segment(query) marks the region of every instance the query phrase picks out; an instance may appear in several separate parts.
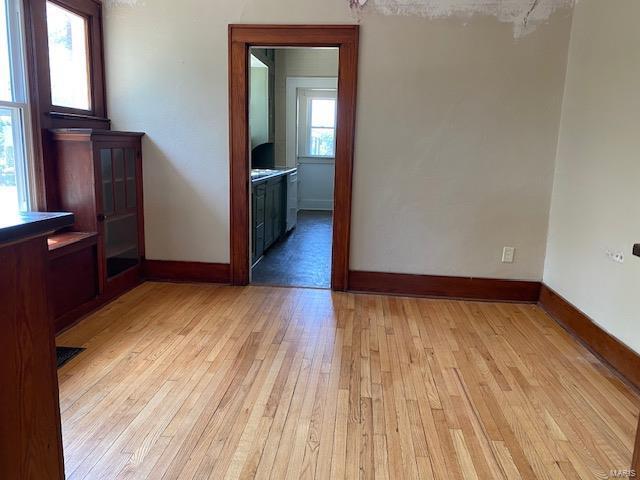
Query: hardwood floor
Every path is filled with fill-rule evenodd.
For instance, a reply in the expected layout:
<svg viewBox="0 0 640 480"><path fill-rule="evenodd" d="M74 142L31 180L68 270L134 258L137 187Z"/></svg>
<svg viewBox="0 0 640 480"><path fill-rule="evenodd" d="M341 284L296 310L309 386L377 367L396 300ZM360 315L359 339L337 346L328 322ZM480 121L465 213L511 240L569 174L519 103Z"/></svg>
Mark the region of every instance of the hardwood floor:
<svg viewBox="0 0 640 480"><path fill-rule="evenodd" d="M221 479L226 478L340 478L543 479L608 478L611 470L628 470L632 456L640 398L535 305L462 302L335 293L323 290L145 283L57 338L59 344L88 348L59 371L67 478Z"/></svg>

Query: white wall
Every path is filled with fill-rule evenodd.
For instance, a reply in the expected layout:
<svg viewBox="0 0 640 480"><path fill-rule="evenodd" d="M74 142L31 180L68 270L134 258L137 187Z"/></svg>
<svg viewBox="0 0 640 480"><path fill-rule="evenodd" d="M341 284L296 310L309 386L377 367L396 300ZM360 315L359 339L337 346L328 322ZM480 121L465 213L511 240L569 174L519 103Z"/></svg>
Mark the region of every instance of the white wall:
<svg viewBox="0 0 640 480"><path fill-rule="evenodd" d="M255 61L261 66L251 66L249 73L249 87L250 91L249 114L249 128L252 148L269 141L269 72L268 67L260 62L256 59Z"/></svg>
<svg viewBox="0 0 640 480"><path fill-rule="evenodd" d="M287 103L287 78L296 77L338 77L338 55L336 49L284 48L275 50L275 144L276 166L294 166L288 164L286 149L287 135L286 131Z"/></svg>
<svg viewBox="0 0 640 480"><path fill-rule="evenodd" d="M309 96L327 87L332 90L322 90L322 95L333 99L337 99L337 77L329 78L287 77L287 162L288 166L292 159L298 170L298 209L303 210L334 210L335 162L335 157L312 157L308 155L308 125L309 115L308 106Z"/></svg>
<svg viewBox="0 0 640 480"><path fill-rule="evenodd" d="M640 353L640 295L640 258L631 256L632 244L640 242L640 32L636 21L640 14L640 3L635 0L619 0L615 2L603 2L599 0L580 0L575 9L571 38L566 87L561 123L544 282L588 315L602 327ZM613 262L606 256L606 251L623 252L626 260L622 264Z"/></svg>
<svg viewBox="0 0 640 480"><path fill-rule="evenodd" d="M358 109L354 175L351 267L355 269L416 273L534 279L542 277L549 204L571 12L560 10L531 34L514 40L513 25L488 17L436 19L366 15L361 20ZM147 131L144 147L146 237L148 258L224 262L229 260L227 28L228 23L356 23L345 0L202 1L192 0L124 1L105 7L105 39L109 109L114 128ZM516 246L516 263L509 265L499 263L502 246Z"/></svg>

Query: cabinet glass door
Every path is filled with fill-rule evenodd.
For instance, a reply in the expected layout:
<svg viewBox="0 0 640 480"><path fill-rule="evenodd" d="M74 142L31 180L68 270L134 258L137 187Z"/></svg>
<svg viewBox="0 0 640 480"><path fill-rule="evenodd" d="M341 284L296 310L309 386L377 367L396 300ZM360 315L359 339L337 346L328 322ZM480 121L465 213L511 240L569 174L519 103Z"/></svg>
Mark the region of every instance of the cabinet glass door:
<svg viewBox="0 0 640 480"><path fill-rule="evenodd" d="M101 167L102 176L104 224L104 241L107 277L113 277L139 264L138 225L136 178L136 151L132 148L107 148L100 151Z"/></svg>

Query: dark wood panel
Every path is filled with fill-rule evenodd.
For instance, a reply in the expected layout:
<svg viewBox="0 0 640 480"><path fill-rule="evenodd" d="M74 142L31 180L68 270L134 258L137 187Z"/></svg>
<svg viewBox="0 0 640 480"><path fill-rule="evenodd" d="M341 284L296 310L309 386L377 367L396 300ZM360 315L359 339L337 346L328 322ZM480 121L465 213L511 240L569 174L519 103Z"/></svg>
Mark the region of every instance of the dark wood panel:
<svg viewBox="0 0 640 480"><path fill-rule="evenodd" d="M332 289L341 291L347 289L349 272L350 237L351 219L352 183L353 162L355 138L355 121L357 86L357 73L359 32L357 26L348 31L336 30L333 36L340 37L345 37L340 45L339 62L338 92L335 171L332 264Z"/></svg>
<svg viewBox="0 0 640 480"><path fill-rule="evenodd" d="M477 278L422 275L360 271L350 271L348 286L349 290L361 292L371 292L387 294L404 295L502 301L537 302L540 290L540 282Z"/></svg>
<svg viewBox="0 0 640 480"><path fill-rule="evenodd" d="M55 365L55 350L52 322L47 295L47 260L48 251L45 236L0 247L0 304L2 308L2 334L0 338L0 350L2 354L0 365L0 470L2 479L48 479L59 480L64 478L57 377Z"/></svg>
<svg viewBox="0 0 640 480"><path fill-rule="evenodd" d="M231 282L235 285L243 285L249 282L250 243L249 238L249 186L248 115L248 50L250 46L334 46L339 48L338 103L335 173L332 271L332 289L343 290L347 289L349 258L351 211L351 191L354 147L359 27L355 25L229 25L229 98L230 120L230 174Z"/></svg>
<svg viewBox="0 0 640 480"><path fill-rule="evenodd" d="M248 51L249 45L234 38L236 31L230 25L229 32L229 97L230 119L230 242L231 260L231 283L235 285L246 285L249 281L249 175L250 167L249 163L248 126Z"/></svg>
<svg viewBox="0 0 640 480"><path fill-rule="evenodd" d="M49 267L49 280L51 301L54 318L55 331L59 332L69 325L74 319L69 317L68 314L80 308L85 304L93 302L98 294L97 245L93 243L76 250L69 250L67 254L50 258Z"/></svg>
<svg viewBox="0 0 640 480"><path fill-rule="evenodd" d="M540 306L560 324L585 344L592 351L608 363L632 384L640 389L640 355L603 330L589 317L543 283L539 300Z"/></svg>
<svg viewBox="0 0 640 480"><path fill-rule="evenodd" d="M144 273L147 279L152 280L188 282L222 283L227 284L231 282L230 264L180 261L145 260L143 264Z"/></svg>
<svg viewBox="0 0 640 480"><path fill-rule="evenodd" d="M96 184L94 166L92 159L93 154L91 143L87 142L76 142L56 141L51 144L57 158L58 202L59 208L74 213L76 220L73 229L81 231L98 231L96 212Z"/></svg>

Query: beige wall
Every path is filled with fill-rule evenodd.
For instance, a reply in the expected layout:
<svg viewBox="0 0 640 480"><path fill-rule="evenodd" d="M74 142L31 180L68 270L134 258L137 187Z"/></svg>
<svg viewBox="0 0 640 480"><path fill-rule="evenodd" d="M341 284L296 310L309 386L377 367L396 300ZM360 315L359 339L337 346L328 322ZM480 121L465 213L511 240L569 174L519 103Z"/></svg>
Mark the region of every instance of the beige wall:
<svg viewBox="0 0 640 480"><path fill-rule="evenodd" d="M544 281L608 331L640 353L640 293L640 259L631 255L631 246L640 241L640 32L636 21L640 13L640 3L635 0L604 2L600 0L581 0L575 7L559 142ZM624 264L616 263L607 258L606 251L625 253Z"/></svg>
<svg viewBox="0 0 640 480"><path fill-rule="evenodd" d="M269 69L265 66L252 66L249 71L249 129L252 149L259 145L269 141L269 135L270 129L269 120Z"/></svg>
<svg viewBox="0 0 640 480"><path fill-rule="evenodd" d="M541 279L571 12L560 10L530 35L514 40L513 25L484 16L431 20L417 17L365 16L361 19L361 47L353 198L352 269L529 279ZM227 27L228 23L357 23L344 0L203 1L191 0L155 0L105 8L105 38L109 106L114 128L147 131L144 147L147 252L148 258L224 262L229 260ZM506 245L517 247L515 264L500 264L501 249Z"/></svg>
<svg viewBox="0 0 640 480"><path fill-rule="evenodd" d="M289 48L275 50L275 145L276 165L286 167L286 77L338 77L338 57L337 50L331 49Z"/></svg>

